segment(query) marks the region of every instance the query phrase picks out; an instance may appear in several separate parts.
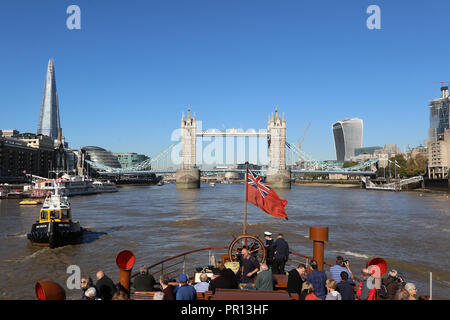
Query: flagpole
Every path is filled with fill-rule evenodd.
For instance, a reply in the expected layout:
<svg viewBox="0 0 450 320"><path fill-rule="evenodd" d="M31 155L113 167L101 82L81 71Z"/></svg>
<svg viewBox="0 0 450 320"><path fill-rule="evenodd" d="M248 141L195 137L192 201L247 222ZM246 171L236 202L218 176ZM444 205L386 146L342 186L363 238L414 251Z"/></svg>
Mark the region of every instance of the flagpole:
<svg viewBox="0 0 450 320"><path fill-rule="evenodd" d="M248 193L248 162L245 162L246 167L245 178L245 182L244 180L245 186L245 196L244 213L244 224L243 232L244 236L246 233L246 229L247 211Z"/></svg>

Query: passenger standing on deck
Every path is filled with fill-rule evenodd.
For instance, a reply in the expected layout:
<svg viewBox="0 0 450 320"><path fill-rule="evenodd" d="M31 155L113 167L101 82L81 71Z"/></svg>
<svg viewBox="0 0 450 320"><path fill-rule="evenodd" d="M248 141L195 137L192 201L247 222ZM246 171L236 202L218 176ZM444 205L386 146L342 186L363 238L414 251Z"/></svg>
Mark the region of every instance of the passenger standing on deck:
<svg viewBox="0 0 450 320"><path fill-rule="evenodd" d="M272 266L273 260L273 244L272 233L265 231L267 232L264 232L265 243L266 255L266 263L269 268L273 267Z"/></svg>
<svg viewBox="0 0 450 320"><path fill-rule="evenodd" d="M176 295L176 300L195 300L197 299L197 295L194 287L188 284L188 278L186 274L181 274L179 277L180 285L177 290Z"/></svg>
<svg viewBox="0 0 450 320"><path fill-rule="evenodd" d="M349 280L348 277L348 273L344 271L342 271L340 277L341 277L341 281L337 284L337 291L339 291L342 297L342 300L355 300L355 296L354 285L353 281Z"/></svg>
<svg viewBox="0 0 450 320"><path fill-rule="evenodd" d="M325 272L323 271L318 270L318 265L316 261L312 260L310 263L310 265L313 270L309 273L307 277L307 281L313 285L315 295L321 299L325 299L326 294L327 290L326 287L326 283L327 277Z"/></svg>
<svg viewBox="0 0 450 320"><path fill-rule="evenodd" d="M156 282L153 276L154 275L148 274L147 267L145 266L141 266L140 269L140 275L136 276L133 283L133 287L134 287L136 291L158 291L153 288L156 284Z"/></svg>
<svg viewBox="0 0 450 320"><path fill-rule="evenodd" d="M259 264L256 259L256 258L252 256L246 248L242 249L242 251L240 255L238 252L237 256L241 263L241 279L242 283L254 283L254 279L256 275L259 270Z"/></svg>
<svg viewBox="0 0 450 320"><path fill-rule="evenodd" d="M376 298L376 289L374 283L370 284L368 283L368 281L372 281L373 282L374 280L368 278L371 276L368 269L364 268L363 270L362 268L362 282L360 282L360 288L356 291L359 291L357 295L359 300L375 300Z"/></svg>
<svg viewBox="0 0 450 320"><path fill-rule="evenodd" d="M348 274L348 278L352 278L353 276L349 266L349 262L344 260L342 256L337 256L336 259L336 265L330 267L330 271L331 279L335 280L338 284L340 282L341 278L340 279L341 272L347 272Z"/></svg>
<svg viewBox="0 0 450 320"><path fill-rule="evenodd" d="M103 300L111 300L113 295L117 290L117 288L112 280L106 275L105 276L104 272L101 270L97 272L96 276L97 278L96 287L98 291L98 296Z"/></svg>
<svg viewBox="0 0 450 320"><path fill-rule="evenodd" d="M287 262L289 255L289 246L288 244L283 237L284 236L280 233L277 237L277 239L273 245L274 258L272 266L273 273L276 274L285 274L285 263Z"/></svg>
<svg viewBox="0 0 450 320"><path fill-rule="evenodd" d="M304 281L302 276L305 275L306 277L306 267L304 264L300 263L296 269L292 269L289 273L287 287L287 292L292 293L296 293L300 295L302 290L302 286Z"/></svg>
<svg viewBox="0 0 450 320"><path fill-rule="evenodd" d="M383 279L382 278L382 283L385 287L387 292L385 294L387 295L384 297L380 297L383 299L390 300L394 300L395 293L396 293L398 289L402 286L402 280L403 279L399 278L397 270L393 269L392 269L388 274L387 278Z"/></svg>

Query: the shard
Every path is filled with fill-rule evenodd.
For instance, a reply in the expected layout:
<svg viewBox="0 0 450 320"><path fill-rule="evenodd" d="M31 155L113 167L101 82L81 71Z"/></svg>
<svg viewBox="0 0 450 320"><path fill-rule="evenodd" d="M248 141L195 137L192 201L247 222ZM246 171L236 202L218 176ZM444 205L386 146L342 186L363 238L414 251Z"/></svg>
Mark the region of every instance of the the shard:
<svg viewBox="0 0 450 320"><path fill-rule="evenodd" d="M39 121L38 126L37 134L42 134L51 137L54 142L57 138L60 127L60 121L58 100L58 96L56 86L55 76L54 63L53 59L49 59L44 89Z"/></svg>

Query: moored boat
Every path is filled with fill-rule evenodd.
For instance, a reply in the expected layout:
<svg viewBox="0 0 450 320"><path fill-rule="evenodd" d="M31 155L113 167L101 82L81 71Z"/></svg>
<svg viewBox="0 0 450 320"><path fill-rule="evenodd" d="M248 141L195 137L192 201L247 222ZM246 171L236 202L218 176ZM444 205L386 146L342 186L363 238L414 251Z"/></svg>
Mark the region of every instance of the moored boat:
<svg viewBox="0 0 450 320"><path fill-rule="evenodd" d="M94 189L99 193L112 192L116 192L118 191L117 187L115 183L110 181L94 181L93 184Z"/></svg>
<svg viewBox="0 0 450 320"><path fill-rule="evenodd" d="M45 200L41 210L39 221L32 225L31 231L27 234L27 238L34 244L38 245L47 246L54 248L68 244L73 244L77 243L81 236L83 231L78 221L72 221L70 204L67 199L67 197L60 194L60 190L57 186L55 189L55 194L48 196Z"/></svg>
<svg viewBox="0 0 450 320"><path fill-rule="evenodd" d="M83 176L73 176L68 174L64 174L61 178L56 179L38 180L35 182L31 197L35 198L39 198L44 197L54 192L56 187L60 188L65 195L68 196L95 194L99 191L94 187L93 182L89 177Z"/></svg>
<svg viewBox="0 0 450 320"><path fill-rule="evenodd" d="M33 205L31 206L41 204L42 202L38 200L24 200L22 201L18 204L23 205Z"/></svg>

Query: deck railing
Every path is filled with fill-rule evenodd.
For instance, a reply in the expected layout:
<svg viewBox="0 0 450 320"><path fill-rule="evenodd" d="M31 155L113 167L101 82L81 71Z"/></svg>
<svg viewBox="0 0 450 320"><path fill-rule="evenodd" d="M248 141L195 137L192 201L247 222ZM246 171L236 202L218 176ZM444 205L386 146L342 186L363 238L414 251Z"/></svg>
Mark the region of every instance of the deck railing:
<svg viewBox="0 0 450 320"><path fill-rule="evenodd" d="M175 278L181 273L186 273L186 267L187 257L200 252L208 251L208 258L207 262L202 265L210 265L211 257L212 256L211 252L214 250L227 250L229 247L206 247L208 248L203 248L185 252L165 259L149 266L146 270L155 275L160 275L164 274L171 279L171 275L175 274ZM294 251L290 251L291 256L289 260L287 266L297 267L299 263L305 263L305 265L309 265L309 262L314 259L312 257L300 254ZM293 259L292 255L296 257L302 258L306 259L304 261L297 259ZM137 276L140 272L137 272L131 275L131 279ZM200 261L200 259L192 259L191 265L196 262ZM333 266L325 261L324 264L328 266Z"/></svg>

